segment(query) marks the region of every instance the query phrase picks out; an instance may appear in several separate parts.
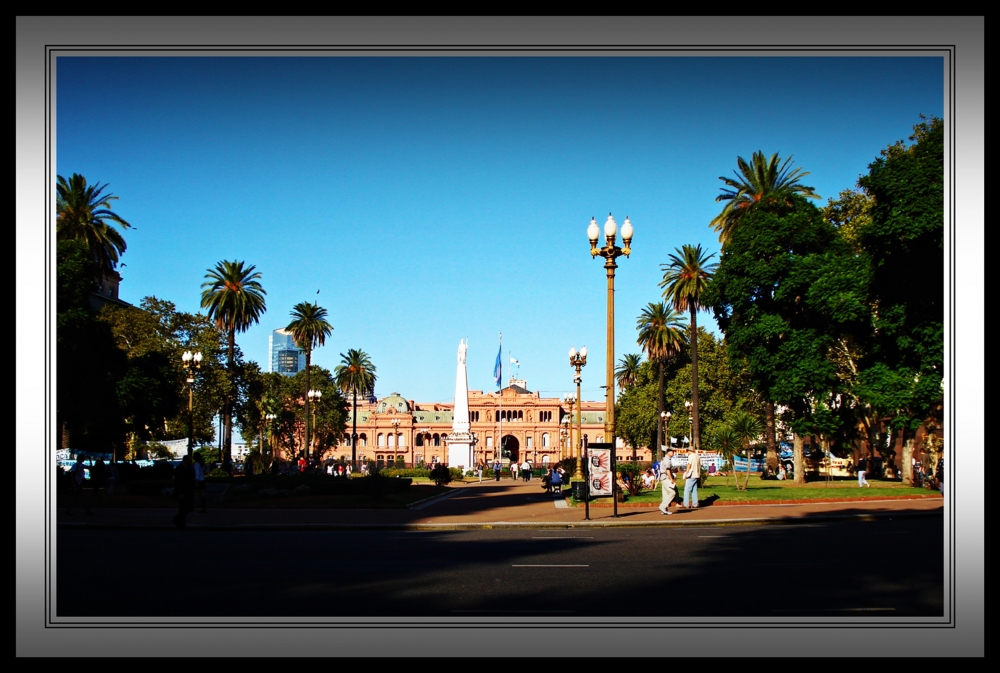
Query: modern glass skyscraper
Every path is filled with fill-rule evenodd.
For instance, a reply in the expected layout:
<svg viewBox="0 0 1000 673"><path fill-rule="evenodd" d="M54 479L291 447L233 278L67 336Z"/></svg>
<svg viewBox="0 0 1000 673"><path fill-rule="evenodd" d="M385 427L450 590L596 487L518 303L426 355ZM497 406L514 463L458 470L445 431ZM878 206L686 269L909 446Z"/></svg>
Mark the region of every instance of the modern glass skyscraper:
<svg viewBox="0 0 1000 673"><path fill-rule="evenodd" d="M269 345L270 361L269 372L274 372L289 376L294 375L305 367L305 352L298 348L291 333L285 329L278 329L271 332L269 339Z"/></svg>

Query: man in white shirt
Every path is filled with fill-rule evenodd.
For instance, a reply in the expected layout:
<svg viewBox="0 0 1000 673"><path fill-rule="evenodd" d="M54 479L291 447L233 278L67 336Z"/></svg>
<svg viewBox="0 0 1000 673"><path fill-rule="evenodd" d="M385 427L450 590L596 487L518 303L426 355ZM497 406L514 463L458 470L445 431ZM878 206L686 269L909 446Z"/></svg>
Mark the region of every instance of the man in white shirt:
<svg viewBox="0 0 1000 673"><path fill-rule="evenodd" d="M660 464L660 478L662 494L662 500L659 509L663 515L671 515L674 513L669 511L669 506L676 496L676 484L672 473L671 462L673 451L669 449Z"/></svg>
<svg viewBox="0 0 1000 673"><path fill-rule="evenodd" d="M697 449L689 453L688 464L683 476L685 480L683 500L681 506L685 508L699 508L698 491L698 481L700 478L701 470L700 455Z"/></svg>

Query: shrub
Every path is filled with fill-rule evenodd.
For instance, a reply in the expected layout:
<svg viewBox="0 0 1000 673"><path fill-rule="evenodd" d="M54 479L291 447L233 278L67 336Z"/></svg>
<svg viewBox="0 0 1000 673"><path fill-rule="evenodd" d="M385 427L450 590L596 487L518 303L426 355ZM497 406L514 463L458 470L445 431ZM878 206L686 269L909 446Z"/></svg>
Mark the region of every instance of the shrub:
<svg viewBox="0 0 1000 673"><path fill-rule="evenodd" d="M439 486L447 484L451 482L453 478L451 470L443 464L437 464L430 472L430 478Z"/></svg>
<svg viewBox="0 0 1000 673"><path fill-rule="evenodd" d="M463 471L458 468L448 468L449 472L451 476L452 480L462 480L464 477Z"/></svg>
<svg viewBox="0 0 1000 673"><path fill-rule="evenodd" d="M213 468L206 476L207 478L218 479L231 479L231 475L223 469L219 468Z"/></svg>

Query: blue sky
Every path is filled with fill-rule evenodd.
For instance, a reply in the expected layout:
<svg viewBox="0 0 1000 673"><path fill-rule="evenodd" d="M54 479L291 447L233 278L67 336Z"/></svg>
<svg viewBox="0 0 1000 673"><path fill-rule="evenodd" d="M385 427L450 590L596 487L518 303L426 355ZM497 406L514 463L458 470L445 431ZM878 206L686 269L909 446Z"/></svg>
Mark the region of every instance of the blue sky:
<svg viewBox="0 0 1000 673"><path fill-rule="evenodd" d="M174 303L180 311L198 312L205 272L221 260L243 260L261 272L268 308L260 323L236 338L245 355L267 369L268 333L287 324L292 305L314 300L327 309L335 331L313 361L331 370L350 347L366 350L377 367L379 396L395 391L417 401L452 401L457 342L468 337L469 387L488 390L502 330L506 380L514 356L529 388L555 397L573 388L568 348L587 345L592 354L583 373L585 397L603 398L606 282L600 259L591 259L585 230L591 218L630 217L635 229L632 257L620 260L616 281L616 358L635 351L635 321L644 305L660 299L661 264L683 243L718 251L717 236L707 224L719 210L720 176L732 176L738 156L777 152L811 173L803 180L826 199L852 186L883 147L909 135L920 114L943 116L943 61L935 57L348 57L60 57L57 62L57 173L81 173L120 197L114 209L136 227L127 231L121 297L136 305L149 294ZM709 313L698 319L714 331Z"/></svg>

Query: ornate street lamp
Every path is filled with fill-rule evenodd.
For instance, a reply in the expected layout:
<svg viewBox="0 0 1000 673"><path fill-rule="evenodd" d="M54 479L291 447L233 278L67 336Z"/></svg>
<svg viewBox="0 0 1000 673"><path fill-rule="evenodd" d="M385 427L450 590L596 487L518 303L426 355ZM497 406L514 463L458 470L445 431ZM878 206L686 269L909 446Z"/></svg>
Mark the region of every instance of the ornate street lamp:
<svg viewBox="0 0 1000 673"><path fill-rule="evenodd" d="M269 439L269 454L272 462L274 458L273 436L274 434L274 423L277 418L277 414L269 413L265 417L267 422Z"/></svg>
<svg viewBox="0 0 1000 673"><path fill-rule="evenodd" d="M575 368L574 382L576 386L577 423L578 428L575 455L576 459L576 464L573 478L578 481L583 479L582 466L583 459L582 438L582 412L581 389L582 378L581 373L581 369L586 365L588 352L585 345L578 353L573 346L569 352L570 365Z"/></svg>
<svg viewBox="0 0 1000 673"><path fill-rule="evenodd" d="M322 392L318 390L309 390L307 393L308 400L311 402L315 401L317 405L322 395ZM307 463L309 460L309 454L310 450L309 441L309 436L307 433L307 437L305 450ZM315 406L312 406L312 424L313 435L315 435L315 428L316 424L315 419ZM315 441L314 436L312 441ZM315 450L313 453L316 454Z"/></svg>
<svg viewBox="0 0 1000 673"><path fill-rule="evenodd" d="M669 429L669 422L672 415L670 411L663 411L660 415L660 421L663 428L660 435L666 439L668 446L670 445ZM662 460L662 445L656 447L656 459L658 462Z"/></svg>
<svg viewBox="0 0 1000 673"><path fill-rule="evenodd" d="M602 256L606 261L604 266L607 277L607 343L606 366L606 389L605 440L615 446L615 433L616 429L614 405L615 401L614 352L614 277L617 266L615 259L622 255L629 256L631 251L630 245L633 237L633 227L628 217L623 222L621 232L624 247L616 247L617 224L610 213L604 226L605 244L603 248L596 247L601 231L595 219L592 219L587 231L591 247L591 257Z"/></svg>
<svg viewBox="0 0 1000 673"><path fill-rule="evenodd" d="M187 374L186 381L189 389L188 422L188 433L187 456L193 455L193 400L194 372L199 370L203 357L201 352L196 352L186 351L182 354L181 358Z"/></svg>
<svg viewBox="0 0 1000 673"><path fill-rule="evenodd" d="M398 418L394 418L391 422L394 429L393 435L393 467L395 467L398 459L397 453L399 440L399 435L398 431L402 420Z"/></svg>

